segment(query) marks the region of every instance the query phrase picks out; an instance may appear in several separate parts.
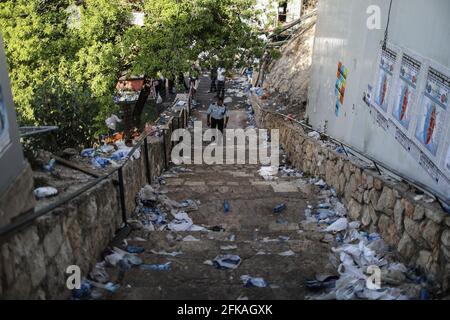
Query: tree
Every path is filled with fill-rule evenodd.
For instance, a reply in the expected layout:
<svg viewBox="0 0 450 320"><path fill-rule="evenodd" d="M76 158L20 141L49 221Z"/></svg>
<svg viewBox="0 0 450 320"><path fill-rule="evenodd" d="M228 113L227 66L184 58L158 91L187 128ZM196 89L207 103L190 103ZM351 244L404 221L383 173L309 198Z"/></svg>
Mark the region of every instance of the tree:
<svg viewBox="0 0 450 320"><path fill-rule="evenodd" d="M255 57L261 55L261 41L258 37L258 31L255 27L257 16L257 11L253 10L255 2L251 0L224 0L220 1L212 0L145 0L142 8L145 13L145 27L127 33L129 47L135 48L132 71L137 74L144 74L146 82L155 77L159 71L165 76L172 76L188 70L190 61L197 61L201 52L204 65L220 63L229 69L245 65ZM150 90L142 90L134 111L135 126L139 127L141 114L148 97Z"/></svg>
<svg viewBox="0 0 450 320"><path fill-rule="evenodd" d="M104 118L116 108L112 99L117 79L125 60L125 55L120 44L124 33L130 25L131 7L120 0L84 0L81 6L76 6L74 1L48 0L19 0L17 1L5 1L0 4L0 24L5 41L14 99L18 113L18 120L21 125L58 125L57 140L60 147L90 144L95 134L105 129Z"/></svg>

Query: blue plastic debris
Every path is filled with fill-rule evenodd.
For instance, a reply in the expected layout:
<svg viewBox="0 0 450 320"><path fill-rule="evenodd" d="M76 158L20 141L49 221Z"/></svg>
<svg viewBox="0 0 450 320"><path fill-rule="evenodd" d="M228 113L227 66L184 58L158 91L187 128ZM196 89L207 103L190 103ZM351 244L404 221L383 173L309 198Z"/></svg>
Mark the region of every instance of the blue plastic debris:
<svg viewBox="0 0 450 320"><path fill-rule="evenodd" d="M165 271L170 270L170 266L171 262L168 262L164 264L143 264L138 267L143 270L161 271Z"/></svg>
<svg viewBox="0 0 450 320"><path fill-rule="evenodd" d="M92 161L91 161L94 166L98 168L104 168L111 163L110 162L108 159L97 156L93 158Z"/></svg>
<svg viewBox="0 0 450 320"><path fill-rule="evenodd" d="M84 157L93 157L95 153L95 149L93 148L87 148L89 149L85 149L81 151L81 156Z"/></svg>
<svg viewBox="0 0 450 320"><path fill-rule="evenodd" d="M54 166L56 162L56 160L55 159L51 159L48 164L43 166L44 170L47 172L52 172L54 170Z"/></svg>
<svg viewBox="0 0 450 320"><path fill-rule="evenodd" d="M280 204L276 206L273 210L274 213L280 213L282 212L287 208L285 204Z"/></svg>
<svg viewBox="0 0 450 320"><path fill-rule="evenodd" d="M428 290L426 288L422 288L420 292L420 300L429 300L430 298L430 296Z"/></svg>
<svg viewBox="0 0 450 320"><path fill-rule="evenodd" d="M119 161L127 157L129 153L129 151L127 150L119 150L115 152L110 156L110 159L115 161Z"/></svg>
<svg viewBox="0 0 450 320"><path fill-rule="evenodd" d="M241 258L239 256L235 255L225 254L227 255L222 255L218 256L214 259L213 264L219 269L235 269L239 266L241 262Z"/></svg>
<svg viewBox="0 0 450 320"><path fill-rule="evenodd" d="M231 212L230 211L230 203L229 205L228 201L225 200L223 204L224 212L225 213Z"/></svg>
<svg viewBox="0 0 450 320"><path fill-rule="evenodd" d="M114 293L118 290L120 286L119 284L115 284L111 282L110 282L106 284L104 288L108 291L112 293Z"/></svg>
<svg viewBox="0 0 450 320"><path fill-rule="evenodd" d="M90 296L92 288L90 283L86 281L83 281L81 284L79 289L73 289L72 292L72 298L77 299L87 298Z"/></svg>
<svg viewBox="0 0 450 320"><path fill-rule="evenodd" d="M253 287L264 288L268 286L267 282L262 278L254 278L247 275L244 275L240 277L241 281L243 281L245 287Z"/></svg>
<svg viewBox="0 0 450 320"><path fill-rule="evenodd" d="M127 252L132 253L142 253L146 250L142 247L138 246L128 246L126 249Z"/></svg>

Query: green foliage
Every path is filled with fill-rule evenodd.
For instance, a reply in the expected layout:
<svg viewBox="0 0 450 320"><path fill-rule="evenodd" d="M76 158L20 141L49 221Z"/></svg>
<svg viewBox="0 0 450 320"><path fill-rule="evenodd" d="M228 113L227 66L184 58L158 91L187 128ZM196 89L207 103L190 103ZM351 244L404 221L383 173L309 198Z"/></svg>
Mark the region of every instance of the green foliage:
<svg viewBox="0 0 450 320"><path fill-rule="evenodd" d="M89 144L95 135L106 130L104 119L119 108L112 103L115 85L122 71L129 70L134 74L155 77L159 72L166 76L188 71L191 62L200 60L202 67L222 65L228 69L248 65L254 58L262 56L262 46L256 29L258 12L253 9L255 0L146 0L130 2L122 0L6 0L0 2L0 27L5 44L13 93L20 125L56 125L61 126L55 139L59 148ZM145 14L145 27L131 26L131 10L142 10Z"/></svg>

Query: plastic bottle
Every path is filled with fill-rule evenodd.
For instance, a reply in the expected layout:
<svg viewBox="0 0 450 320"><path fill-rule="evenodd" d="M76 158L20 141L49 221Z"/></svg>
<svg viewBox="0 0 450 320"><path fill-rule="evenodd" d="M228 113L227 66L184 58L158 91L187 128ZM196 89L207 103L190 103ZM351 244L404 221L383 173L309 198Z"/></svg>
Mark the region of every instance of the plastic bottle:
<svg viewBox="0 0 450 320"><path fill-rule="evenodd" d="M225 200L223 204L224 212L225 213L229 213L230 211L230 203L229 205L228 201Z"/></svg>

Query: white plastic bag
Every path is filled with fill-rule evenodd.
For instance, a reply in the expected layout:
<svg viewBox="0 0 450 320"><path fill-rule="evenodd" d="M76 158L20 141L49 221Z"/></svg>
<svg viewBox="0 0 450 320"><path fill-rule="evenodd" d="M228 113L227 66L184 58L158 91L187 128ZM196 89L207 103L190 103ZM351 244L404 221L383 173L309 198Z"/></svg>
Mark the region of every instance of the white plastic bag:
<svg viewBox="0 0 450 320"><path fill-rule="evenodd" d="M163 102L162 98L158 92L157 100L156 103L159 104L161 104Z"/></svg>

